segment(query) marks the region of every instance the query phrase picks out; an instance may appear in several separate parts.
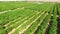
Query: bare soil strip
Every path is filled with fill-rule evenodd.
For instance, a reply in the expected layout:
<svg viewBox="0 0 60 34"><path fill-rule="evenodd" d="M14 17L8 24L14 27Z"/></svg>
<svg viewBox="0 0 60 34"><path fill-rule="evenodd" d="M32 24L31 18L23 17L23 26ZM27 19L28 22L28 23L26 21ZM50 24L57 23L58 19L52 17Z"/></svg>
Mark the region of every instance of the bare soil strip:
<svg viewBox="0 0 60 34"><path fill-rule="evenodd" d="M21 19L23 20L27 19L27 17L23 18L25 19ZM19 21L15 22L17 23L21 22ZM13 25L14 24L9 25L12 27ZM7 26L5 30L8 28Z"/></svg>
<svg viewBox="0 0 60 34"><path fill-rule="evenodd" d="M36 33L35 32L41 24L45 18L48 14L47 12L44 17L40 22L36 28L35 28L34 32L30 33L32 34Z"/></svg>
<svg viewBox="0 0 60 34"><path fill-rule="evenodd" d="M21 17L18 17L18 18L12 21L11 21L8 23L4 25L6 27L13 22L14 22L21 19ZM33 12L32 16L34 14ZM40 13L39 11L38 13Z"/></svg>
<svg viewBox="0 0 60 34"><path fill-rule="evenodd" d="M26 28L19 32L19 34L20 34L24 33L28 28L29 30L29 28L32 24L38 20L38 18L40 18L41 15L45 13L43 12L44 13L40 14L40 16L38 16L32 23L31 21L31 25L30 23Z"/></svg>
<svg viewBox="0 0 60 34"><path fill-rule="evenodd" d="M16 28L12 29L13 30L8 33L8 34L12 34L12 33L16 31L14 30L17 30L19 28L28 21L27 19L26 21L23 22L25 23L23 23ZM29 18L29 20L31 19L35 16L31 16L33 17ZM39 15L39 12L38 13Z"/></svg>
<svg viewBox="0 0 60 34"><path fill-rule="evenodd" d="M0 14L7 13L7 12L11 12L13 10L6 10L8 11L4 11L0 12ZM20 8L13 9L15 10L20 9L24 9L24 7Z"/></svg>
<svg viewBox="0 0 60 34"><path fill-rule="evenodd" d="M4 25L6 27L13 22L16 22L14 21L18 20L22 18L20 17L15 20L11 21L8 23Z"/></svg>
<svg viewBox="0 0 60 34"><path fill-rule="evenodd" d="M24 23L23 23L16 28L12 29L12 31L11 31L7 34L13 34L11 33L15 32L15 30L17 30L19 28L29 20L25 20ZM31 20L34 16L30 18Z"/></svg>

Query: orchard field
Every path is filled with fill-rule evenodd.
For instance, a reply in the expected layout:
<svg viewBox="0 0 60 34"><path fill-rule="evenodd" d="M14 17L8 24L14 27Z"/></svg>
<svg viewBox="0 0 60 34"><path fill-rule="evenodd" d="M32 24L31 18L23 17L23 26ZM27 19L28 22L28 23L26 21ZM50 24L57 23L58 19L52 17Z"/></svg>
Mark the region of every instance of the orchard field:
<svg viewBox="0 0 60 34"><path fill-rule="evenodd" d="M0 2L0 34L60 34L60 3L48 2Z"/></svg>

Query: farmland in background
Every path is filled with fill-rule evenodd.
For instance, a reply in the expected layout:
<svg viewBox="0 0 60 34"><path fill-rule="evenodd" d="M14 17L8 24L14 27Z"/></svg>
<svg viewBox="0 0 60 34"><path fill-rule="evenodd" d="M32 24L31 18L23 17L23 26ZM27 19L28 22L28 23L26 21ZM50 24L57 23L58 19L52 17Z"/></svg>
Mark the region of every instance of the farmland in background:
<svg viewBox="0 0 60 34"><path fill-rule="evenodd" d="M19 2L15 1L17 2L0 2L0 34L60 34L60 3L50 2Z"/></svg>

